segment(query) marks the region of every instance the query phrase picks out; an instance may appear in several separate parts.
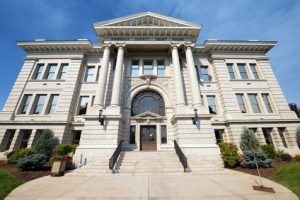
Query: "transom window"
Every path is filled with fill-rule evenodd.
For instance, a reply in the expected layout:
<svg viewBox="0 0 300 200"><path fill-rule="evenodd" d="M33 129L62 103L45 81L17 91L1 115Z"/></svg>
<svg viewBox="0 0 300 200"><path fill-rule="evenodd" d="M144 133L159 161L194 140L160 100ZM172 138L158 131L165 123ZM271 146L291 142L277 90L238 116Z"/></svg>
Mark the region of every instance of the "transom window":
<svg viewBox="0 0 300 200"><path fill-rule="evenodd" d="M134 116L144 112L148 111L164 116L165 114L165 107L163 99L159 94L153 91L144 91L135 96L134 100L133 98L132 105L131 115Z"/></svg>
<svg viewBox="0 0 300 200"><path fill-rule="evenodd" d="M144 75L149 75L153 74L153 69L152 60L146 60L144 61L143 72Z"/></svg>
<svg viewBox="0 0 300 200"><path fill-rule="evenodd" d="M163 60L159 60L158 62L157 71L157 75L160 76L165 76L165 65Z"/></svg>

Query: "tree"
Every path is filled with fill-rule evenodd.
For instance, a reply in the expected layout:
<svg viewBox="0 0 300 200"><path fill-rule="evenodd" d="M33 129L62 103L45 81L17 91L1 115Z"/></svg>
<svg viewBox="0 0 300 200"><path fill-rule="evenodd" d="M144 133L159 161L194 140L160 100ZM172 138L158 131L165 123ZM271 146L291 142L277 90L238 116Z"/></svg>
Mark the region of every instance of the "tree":
<svg viewBox="0 0 300 200"><path fill-rule="evenodd" d="M296 139L299 149L300 147L300 126L298 126L296 132Z"/></svg>
<svg viewBox="0 0 300 200"><path fill-rule="evenodd" d="M289 106L291 110L295 112L298 118L300 118L300 108L296 105L298 104L292 103L290 103Z"/></svg>
<svg viewBox="0 0 300 200"><path fill-rule="evenodd" d="M260 148L260 144L259 141L253 132L253 131L245 127L243 127L243 129L241 137L240 147L243 152L249 151L252 152L258 152Z"/></svg>
<svg viewBox="0 0 300 200"><path fill-rule="evenodd" d="M43 154L47 156L47 158L50 158L51 154L52 154L54 138L54 135L52 131L48 129L44 129L41 134L38 138L36 142L34 144L32 148L34 152L39 154Z"/></svg>

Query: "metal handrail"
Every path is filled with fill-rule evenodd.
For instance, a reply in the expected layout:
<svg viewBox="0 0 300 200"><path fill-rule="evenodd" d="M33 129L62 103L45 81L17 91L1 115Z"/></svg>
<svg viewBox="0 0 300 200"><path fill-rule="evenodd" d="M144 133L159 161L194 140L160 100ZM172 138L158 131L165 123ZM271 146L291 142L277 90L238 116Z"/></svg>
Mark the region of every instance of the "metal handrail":
<svg viewBox="0 0 300 200"><path fill-rule="evenodd" d="M182 165L184 169L184 172L191 172L190 168L189 168L186 156L184 154L176 141L174 139L174 145L176 153L177 154Z"/></svg>
<svg viewBox="0 0 300 200"><path fill-rule="evenodd" d="M109 160L109 169L111 170L113 169L116 162L117 161L122 149L122 144L123 140L122 142L121 140L118 146Z"/></svg>

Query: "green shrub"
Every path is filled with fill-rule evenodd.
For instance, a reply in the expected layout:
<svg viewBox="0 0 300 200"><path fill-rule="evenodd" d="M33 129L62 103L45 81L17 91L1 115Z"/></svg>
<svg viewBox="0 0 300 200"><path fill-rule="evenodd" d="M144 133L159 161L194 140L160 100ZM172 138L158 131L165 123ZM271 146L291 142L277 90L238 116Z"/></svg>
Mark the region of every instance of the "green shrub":
<svg viewBox="0 0 300 200"><path fill-rule="evenodd" d="M12 151L8 153L7 153L6 157L8 161L11 157L15 152L16 151Z"/></svg>
<svg viewBox="0 0 300 200"><path fill-rule="evenodd" d="M53 149L54 136L52 131L48 129L44 129L41 134L38 138L36 142L34 143L33 147L32 147L35 152L35 153L39 154L43 154L47 156L47 158L51 158L50 157L52 153Z"/></svg>
<svg viewBox="0 0 300 200"><path fill-rule="evenodd" d="M291 161L291 155L287 153L284 153L281 157L282 161Z"/></svg>
<svg viewBox="0 0 300 200"><path fill-rule="evenodd" d="M19 159L16 165L19 168L23 170L28 170L35 169L40 167L46 162L47 158L47 156L43 154L33 154L26 157Z"/></svg>
<svg viewBox="0 0 300 200"><path fill-rule="evenodd" d="M281 158L281 157L284 153L284 150L278 149L276 152L276 158L282 159Z"/></svg>
<svg viewBox="0 0 300 200"><path fill-rule="evenodd" d="M261 146L262 152L268 157L266 158L274 159L276 155L276 152L274 146L271 144L265 144L267 145L263 145Z"/></svg>
<svg viewBox="0 0 300 200"><path fill-rule="evenodd" d="M300 126L298 126L296 132L296 139L299 149L300 147Z"/></svg>
<svg viewBox="0 0 300 200"><path fill-rule="evenodd" d="M238 166L240 161L237 146L231 143L226 143L220 142L219 145L221 151L222 157L225 167L230 167L230 168Z"/></svg>
<svg viewBox="0 0 300 200"><path fill-rule="evenodd" d="M271 167L272 163L272 159L267 159L265 155L263 153L257 152L254 153L250 151L245 151L243 156L244 160L241 164L242 167L248 168L253 169L251 168L256 168L256 165L255 160L257 161L257 164L259 168L262 167L266 168ZM255 154L255 158L254 157Z"/></svg>
<svg viewBox="0 0 300 200"><path fill-rule="evenodd" d="M298 161L300 161L300 154L296 154L295 156L295 160Z"/></svg>
<svg viewBox="0 0 300 200"><path fill-rule="evenodd" d="M54 150L55 154L59 156L65 156L70 153L74 154L76 149L77 145L65 144L60 144L59 146L58 144Z"/></svg>
<svg viewBox="0 0 300 200"><path fill-rule="evenodd" d="M9 163L14 164L16 164L17 163L19 159L26 157L34 153L34 151L30 148L22 148L18 150L13 153L13 155L11 155L8 159Z"/></svg>
<svg viewBox="0 0 300 200"><path fill-rule="evenodd" d="M246 151L250 151L255 152L259 151L260 147L260 145L259 141L253 132L253 131L245 127L243 127L243 132L242 130L241 138L240 147L243 152Z"/></svg>

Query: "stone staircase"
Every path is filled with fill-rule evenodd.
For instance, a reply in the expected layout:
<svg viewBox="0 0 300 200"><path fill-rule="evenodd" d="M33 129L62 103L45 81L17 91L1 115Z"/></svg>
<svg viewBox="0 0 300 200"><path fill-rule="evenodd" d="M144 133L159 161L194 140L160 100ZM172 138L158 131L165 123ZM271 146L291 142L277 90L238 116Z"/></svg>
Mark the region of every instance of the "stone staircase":
<svg viewBox="0 0 300 200"><path fill-rule="evenodd" d="M110 170L108 165L109 159L107 158L103 158L96 161L90 162L83 166L77 169L70 173L67 173L66 176L98 176L109 175L113 173L124 174L153 174L157 173L164 174L184 174L184 170L182 165L178 157L174 151L154 151L150 152L128 151L123 151L120 155L114 169ZM188 164L190 168L192 173L201 173L208 174L217 173L223 171L223 164L221 160L212 156L202 155L187 155L188 160Z"/></svg>
<svg viewBox="0 0 300 200"><path fill-rule="evenodd" d="M124 155L122 162L120 163L119 170L118 168L119 173L184 173L184 170L175 151L168 151L146 152L133 152L127 151Z"/></svg>

